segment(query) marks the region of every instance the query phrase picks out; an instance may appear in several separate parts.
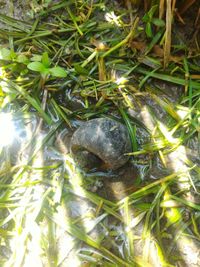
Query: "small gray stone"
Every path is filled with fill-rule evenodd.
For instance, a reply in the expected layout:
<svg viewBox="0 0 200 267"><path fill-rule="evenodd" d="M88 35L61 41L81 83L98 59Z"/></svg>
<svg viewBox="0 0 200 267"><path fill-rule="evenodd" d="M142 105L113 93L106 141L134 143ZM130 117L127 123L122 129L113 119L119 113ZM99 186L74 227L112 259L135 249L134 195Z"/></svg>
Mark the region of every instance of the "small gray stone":
<svg viewBox="0 0 200 267"><path fill-rule="evenodd" d="M98 166L102 164L105 168L114 170L117 169L123 165L128 161L129 157L123 154L131 152L131 143L129 135L126 127L122 124L111 119L107 118L99 118L97 119L93 119L87 122L82 126L77 129L74 133L71 140L71 150L72 154L81 167L91 167L95 160Z"/></svg>

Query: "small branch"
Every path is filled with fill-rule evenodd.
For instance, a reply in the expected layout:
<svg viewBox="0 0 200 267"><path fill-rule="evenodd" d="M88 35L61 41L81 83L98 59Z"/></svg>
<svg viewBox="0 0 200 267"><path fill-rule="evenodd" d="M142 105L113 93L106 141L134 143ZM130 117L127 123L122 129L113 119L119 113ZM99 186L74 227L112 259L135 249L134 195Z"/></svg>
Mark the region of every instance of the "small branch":
<svg viewBox="0 0 200 267"><path fill-rule="evenodd" d="M166 29L165 36L164 53L164 67L165 69L168 65L170 56L171 46L171 36L172 20L172 11L171 4L172 4L171 0L166 0L167 7L166 12Z"/></svg>
<svg viewBox="0 0 200 267"><path fill-rule="evenodd" d="M102 58L104 58L109 55L116 50L130 41L130 39L132 39L135 34L135 31L139 21L139 17L138 16L135 20L133 25L129 33L124 40L123 40L113 47L111 48L106 52L102 55Z"/></svg>

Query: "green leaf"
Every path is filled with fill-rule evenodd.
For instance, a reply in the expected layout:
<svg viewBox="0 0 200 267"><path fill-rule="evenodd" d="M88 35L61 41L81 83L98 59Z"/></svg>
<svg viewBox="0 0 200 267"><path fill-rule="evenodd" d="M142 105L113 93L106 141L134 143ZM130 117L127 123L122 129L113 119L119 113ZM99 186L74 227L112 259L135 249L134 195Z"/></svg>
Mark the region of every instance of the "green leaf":
<svg viewBox="0 0 200 267"><path fill-rule="evenodd" d="M16 61L20 63L26 64L30 63L29 62L28 58L24 55L23 54L19 54L17 57Z"/></svg>
<svg viewBox="0 0 200 267"><path fill-rule="evenodd" d="M40 72L41 72L41 73L46 71L46 69L44 65L40 62L31 62L33 63L29 63L27 66L27 68L33 71Z"/></svg>
<svg viewBox="0 0 200 267"><path fill-rule="evenodd" d="M11 51L9 49L3 48L0 50L0 59L5 60L11 60Z"/></svg>
<svg viewBox="0 0 200 267"><path fill-rule="evenodd" d="M74 64L75 71L79 74L86 75L88 75L88 71L84 68L78 64Z"/></svg>
<svg viewBox="0 0 200 267"><path fill-rule="evenodd" d="M150 22L150 18L148 14L148 13L144 15L142 19L142 21L148 23L146 22Z"/></svg>
<svg viewBox="0 0 200 267"><path fill-rule="evenodd" d="M148 22L152 22L153 16L158 6L159 5L156 5L152 6L152 8L147 12L149 13L147 13L143 16L142 21L147 23Z"/></svg>
<svg viewBox="0 0 200 267"><path fill-rule="evenodd" d="M40 55L35 54L34 56L33 54L33 58L32 56L30 60L34 62L40 62L42 60L42 56Z"/></svg>
<svg viewBox="0 0 200 267"><path fill-rule="evenodd" d="M152 21L153 24L160 27L164 27L165 26L165 22L161 19L157 18L153 18Z"/></svg>
<svg viewBox="0 0 200 267"><path fill-rule="evenodd" d="M156 5L152 6L152 7L148 12L148 13L150 20L152 19L154 14L156 11L158 7L158 5Z"/></svg>
<svg viewBox="0 0 200 267"><path fill-rule="evenodd" d="M11 49L10 52L10 56L11 60L15 60L17 56L13 49Z"/></svg>
<svg viewBox="0 0 200 267"><path fill-rule="evenodd" d="M151 38L153 36L152 32L151 23L148 22L146 25L146 26L145 30L148 37Z"/></svg>
<svg viewBox="0 0 200 267"><path fill-rule="evenodd" d="M50 69L49 68L49 72L50 72L52 76L59 77L63 78L67 76L67 74L65 70L64 69L64 68L57 66L58 67L54 67Z"/></svg>
<svg viewBox="0 0 200 267"><path fill-rule="evenodd" d="M42 56L42 59L41 60L43 65L47 68L49 68L51 63L51 61L50 60L47 52L44 52Z"/></svg>

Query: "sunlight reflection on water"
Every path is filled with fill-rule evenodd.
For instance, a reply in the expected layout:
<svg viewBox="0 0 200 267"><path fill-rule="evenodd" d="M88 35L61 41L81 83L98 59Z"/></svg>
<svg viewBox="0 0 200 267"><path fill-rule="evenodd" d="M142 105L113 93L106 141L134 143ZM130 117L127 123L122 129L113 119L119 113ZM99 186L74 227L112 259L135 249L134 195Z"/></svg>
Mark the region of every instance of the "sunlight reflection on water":
<svg viewBox="0 0 200 267"><path fill-rule="evenodd" d="M0 148L4 147L5 146L9 145L13 142L15 134L15 129L11 114L9 113L1 113L0 116Z"/></svg>

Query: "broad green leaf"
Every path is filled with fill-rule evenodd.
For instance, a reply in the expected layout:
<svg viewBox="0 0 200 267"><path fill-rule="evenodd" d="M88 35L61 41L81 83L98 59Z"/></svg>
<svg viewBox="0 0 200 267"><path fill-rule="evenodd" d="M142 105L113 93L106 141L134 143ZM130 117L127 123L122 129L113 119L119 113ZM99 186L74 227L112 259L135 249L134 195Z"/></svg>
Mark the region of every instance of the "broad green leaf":
<svg viewBox="0 0 200 267"><path fill-rule="evenodd" d="M46 71L46 69L44 65L40 62L31 62L33 63L29 63L27 66L27 68L33 71L40 72L41 72L41 73Z"/></svg>
<svg viewBox="0 0 200 267"><path fill-rule="evenodd" d="M42 56L40 55L35 54L34 56L33 54L33 58L32 56L30 60L34 62L40 62L42 60Z"/></svg>
<svg viewBox="0 0 200 267"><path fill-rule="evenodd" d="M51 61L50 60L47 52L44 52L42 56L42 59L41 60L43 65L47 68L49 68L51 63Z"/></svg>
<svg viewBox="0 0 200 267"><path fill-rule="evenodd" d="M29 62L28 58L24 55L23 54L19 54L17 57L16 61L20 63L26 64L30 63Z"/></svg>
<svg viewBox="0 0 200 267"><path fill-rule="evenodd" d="M146 25L146 26L145 30L148 37L151 38L153 36L151 27L151 23L148 22Z"/></svg>
<svg viewBox="0 0 200 267"><path fill-rule="evenodd" d="M54 67L50 69L49 70L49 71L52 76L59 77L63 78L67 76L67 74L65 70L64 69L64 68L57 66L59 67Z"/></svg>
<svg viewBox="0 0 200 267"><path fill-rule="evenodd" d="M166 208L165 212L165 216L167 219L167 227L168 227L173 224L181 220L181 214L178 208Z"/></svg>
<svg viewBox="0 0 200 267"><path fill-rule="evenodd" d="M0 59L5 60L11 60L11 51L10 50L6 48L2 48L0 51Z"/></svg>
<svg viewBox="0 0 200 267"><path fill-rule="evenodd" d="M165 208L170 208L179 207L182 205L177 201L173 200L169 199L170 200L165 200L160 203L160 207Z"/></svg>
<svg viewBox="0 0 200 267"><path fill-rule="evenodd" d="M162 19L154 18L153 17L152 22L153 24L160 27L164 27L165 25L165 23Z"/></svg>
<svg viewBox="0 0 200 267"><path fill-rule="evenodd" d="M149 17L148 13L144 15L142 19L142 21L147 23L148 22L150 21L150 17Z"/></svg>

